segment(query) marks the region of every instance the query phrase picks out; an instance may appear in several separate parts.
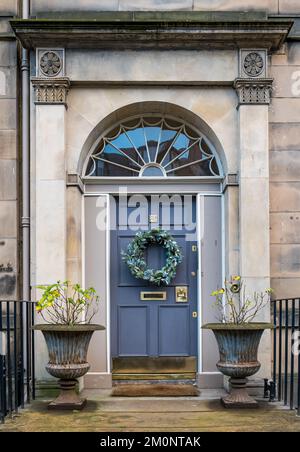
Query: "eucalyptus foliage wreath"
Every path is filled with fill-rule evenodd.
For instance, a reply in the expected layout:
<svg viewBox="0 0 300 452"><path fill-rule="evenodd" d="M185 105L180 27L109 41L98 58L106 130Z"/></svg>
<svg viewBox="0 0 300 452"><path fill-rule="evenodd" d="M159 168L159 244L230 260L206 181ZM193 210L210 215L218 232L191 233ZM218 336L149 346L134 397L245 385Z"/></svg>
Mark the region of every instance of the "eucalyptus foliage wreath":
<svg viewBox="0 0 300 452"><path fill-rule="evenodd" d="M126 251L122 251L122 258L126 263L131 273L135 278L150 282L158 286L169 285L174 278L175 278L178 265L182 262L183 256L180 248L175 240L167 231L159 229L154 229L144 232L138 232L132 242L129 243ZM145 258L145 250L152 245L157 245L163 247L166 251L166 262L162 269L156 270L148 268Z"/></svg>

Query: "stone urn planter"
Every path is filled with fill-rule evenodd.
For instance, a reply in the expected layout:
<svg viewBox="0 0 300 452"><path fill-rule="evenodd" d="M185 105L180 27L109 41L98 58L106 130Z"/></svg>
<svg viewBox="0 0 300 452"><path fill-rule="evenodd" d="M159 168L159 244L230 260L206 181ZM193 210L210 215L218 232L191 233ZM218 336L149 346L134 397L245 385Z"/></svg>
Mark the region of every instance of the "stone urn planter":
<svg viewBox="0 0 300 452"><path fill-rule="evenodd" d="M41 331L45 339L48 349L49 361L45 368L50 375L59 379L60 393L58 397L48 405L48 409L79 410L83 409L86 403L86 399L80 398L76 391L77 379L85 375L88 371L90 367L87 361L87 354L90 341L94 332L104 330L104 326L90 324L76 325L41 324L34 326L34 330Z"/></svg>
<svg viewBox="0 0 300 452"><path fill-rule="evenodd" d="M223 323L209 324L203 326L202 328L212 330L218 343L220 358L217 367L221 373L231 378L230 379L231 391L229 395L221 399L223 404L227 408L258 408L258 402L248 395L246 387L248 377L252 376L258 372L261 366L258 360L258 349L261 338L265 330L274 328L273 324L265 323L252 323L238 324Z"/></svg>

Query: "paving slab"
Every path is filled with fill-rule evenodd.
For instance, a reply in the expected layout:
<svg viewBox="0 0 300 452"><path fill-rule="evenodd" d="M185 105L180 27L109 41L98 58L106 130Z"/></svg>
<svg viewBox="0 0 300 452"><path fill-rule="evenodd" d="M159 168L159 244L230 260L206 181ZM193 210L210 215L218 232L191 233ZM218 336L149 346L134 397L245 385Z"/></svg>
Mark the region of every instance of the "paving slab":
<svg viewBox="0 0 300 452"><path fill-rule="evenodd" d="M36 401L12 419L7 419L4 425L0 426L0 432L140 432L278 432L300 432L300 420L293 411L289 411L278 404L270 404L263 400L259 401L260 408L256 410L227 410L222 407L219 398L222 392L204 392L200 397L172 398L122 398L110 397L110 391L85 391L84 395L89 399L86 409L80 412L49 412L47 408L48 400L40 400Z"/></svg>

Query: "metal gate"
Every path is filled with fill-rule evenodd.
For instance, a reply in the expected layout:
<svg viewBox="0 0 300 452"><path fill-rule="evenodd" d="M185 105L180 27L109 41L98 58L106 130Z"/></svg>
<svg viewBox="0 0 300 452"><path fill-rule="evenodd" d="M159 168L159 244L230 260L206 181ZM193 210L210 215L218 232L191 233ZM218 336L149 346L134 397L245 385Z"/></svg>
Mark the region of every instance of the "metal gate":
<svg viewBox="0 0 300 452"><path fill-rule="evenodd" d="M281 402L292 410L296 409L300 417L300 361L299 357L300 347L300 298L294 298L292 299L284 299L272 301L272 307L274 324L273 341L273 381L269 382L265 379L265 396L270 395L270 399Z"/></svg>
<svg viewBox="0 0 300 452"><path fill-rule="evenodd" d="M34 334L32 328L34 321L34 303L27 301L0 301L0 422L4 422L5 416L11 416L21 408L35 398L35 380L34 376L35 372L34 353Z"/></svg>

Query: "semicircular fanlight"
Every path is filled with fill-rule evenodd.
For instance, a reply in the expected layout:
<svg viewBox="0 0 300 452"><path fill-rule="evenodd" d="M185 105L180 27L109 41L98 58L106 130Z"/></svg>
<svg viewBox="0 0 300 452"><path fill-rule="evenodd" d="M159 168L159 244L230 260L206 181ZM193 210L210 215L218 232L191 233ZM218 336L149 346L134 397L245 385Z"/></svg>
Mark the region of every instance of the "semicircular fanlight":
<svg viewBox="0 0 300 452"><path fill-rule="evenodd" d="M137 118L131 119L120 124L102 138L89 158L85 174L86 177L204 177L217 177L221 176L220 166L213 148L208 139L185 124L170 118L144 116Z"/></svg>

